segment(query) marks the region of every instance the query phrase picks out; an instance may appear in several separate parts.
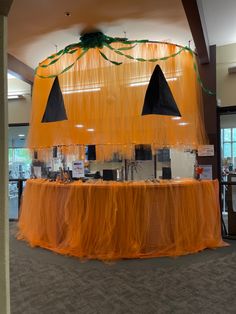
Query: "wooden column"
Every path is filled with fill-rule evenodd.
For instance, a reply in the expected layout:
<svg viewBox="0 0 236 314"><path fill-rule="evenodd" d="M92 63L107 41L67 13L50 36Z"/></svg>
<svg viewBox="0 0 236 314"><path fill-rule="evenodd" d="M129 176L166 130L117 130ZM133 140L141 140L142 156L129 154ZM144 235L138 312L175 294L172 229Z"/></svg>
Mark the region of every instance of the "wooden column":
<svg viewBox="0 0 236 314"><path fill-rule="evenodd" d="M214 157L198 157L199 164L212 165L213 175L213 179L220 178L219 166L219 151L220 147L219 136L219 127L217 121L217 105L216 96L209 95L203 91L203 105L205 126L206 130L209 140L209 144L214 145L215 153ZM216 46L210 46L210 62L207 64L200 64L198 65L201 78L205 87L212 91L216 92Z"/></svg>
<svg viewBox="0 0 236 314"><path fill-rule="evenodd" d="M1 184L0 191L0 314L9 314L10 312L9 266L9 237L8 202L8 133L8 119L7 96L7 17L0 15L0 88L0 180Z"/></svg>

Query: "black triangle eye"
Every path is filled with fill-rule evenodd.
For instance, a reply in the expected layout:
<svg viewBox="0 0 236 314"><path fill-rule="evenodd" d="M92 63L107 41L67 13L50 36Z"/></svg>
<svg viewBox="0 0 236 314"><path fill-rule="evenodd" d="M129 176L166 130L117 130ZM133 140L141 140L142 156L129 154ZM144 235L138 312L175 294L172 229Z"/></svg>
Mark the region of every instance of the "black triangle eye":
<svg viewBox="0 0 236 314"><path fill-rule="evenodd" d="M48 99L45 111L41 122L44 123L68 120L65 108L63 96L61 91L59 82L58 77L56 77L53 83Z"/></svg>
<svg viewBox="0 0 236 314"><path fill-rule="evenodd" d="M159 65L157 65L154 70L152 75L146 92L142 113L142 115L154 114L158 115L177 116L181 116L181 114L176 103L168 84L162 71Z"/></svg>

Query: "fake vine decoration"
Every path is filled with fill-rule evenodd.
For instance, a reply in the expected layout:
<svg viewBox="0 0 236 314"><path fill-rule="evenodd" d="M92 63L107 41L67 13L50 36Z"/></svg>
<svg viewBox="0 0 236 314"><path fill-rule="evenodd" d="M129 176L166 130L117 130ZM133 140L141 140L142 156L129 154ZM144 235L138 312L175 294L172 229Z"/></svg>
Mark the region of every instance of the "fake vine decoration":
<svg viewBox="0 0 236 314"><path fill-rule="evenodd" d="M199 73L197 65L194 59L194 52L191 48L186 46L182 47L175 53L164 57L151 59L137 58L130 55L125 52L134 48L136 45L144 43L164 43L159 41L139 40L128 40L127 38L111 37L106 35L99 31L95 32L82 34L80 38L80 42L69 45L55 54L50 56L42 63L35 69L35 73L38 77L43 78L54 78L66 72L72 68L78 60L79 60L87 53L89 49L98 49L101 56L107 61L117 66L121 65L122 62L113 61L106 56L101 50L102 48L106 47L111 50L116 54L135 61L142 62L153 62L164 61L169 59L175 57L180 54L184 51L188 51L192 55L193 59L193 66L199 83L203 91L209 95L213 96L215 93L204 86ZM46 76L37 74L37 70L40 68L46 68L58 62L63 55L68 54L73 54L79 50L77 49L82 49L81 54L76 58L74 62L65 68L60 72L56 74ZM112 43L120 43L127 46L116 48L112 47ZM48 60L48 64L44 62Z"/></svg>

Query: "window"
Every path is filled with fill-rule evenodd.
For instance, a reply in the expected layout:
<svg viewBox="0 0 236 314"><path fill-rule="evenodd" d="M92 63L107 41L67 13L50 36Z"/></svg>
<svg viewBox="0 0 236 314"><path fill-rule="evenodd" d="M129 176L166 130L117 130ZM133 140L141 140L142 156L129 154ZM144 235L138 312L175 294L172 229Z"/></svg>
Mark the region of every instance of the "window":
<svg viewBox="0 0 236 314"><path fill-rule="evenodd" d="M8 149L9 167L9 219L18 219L18 207L19 203L18 194L19 190L18 179L23 179L21 181L24 187L24 179L30 178L31 160L31 155L30 151L26 147L26 140L28 132L28 125L11 125L9 128Z"/></svg>
<svg viewBox="0 0 236 314"><path fill-rule="evenodd" d="M231 163L233 167L236 168L236 128L224 128L222 129L221 130L221 147L223 164L226 166L229 166Z"/></svg>

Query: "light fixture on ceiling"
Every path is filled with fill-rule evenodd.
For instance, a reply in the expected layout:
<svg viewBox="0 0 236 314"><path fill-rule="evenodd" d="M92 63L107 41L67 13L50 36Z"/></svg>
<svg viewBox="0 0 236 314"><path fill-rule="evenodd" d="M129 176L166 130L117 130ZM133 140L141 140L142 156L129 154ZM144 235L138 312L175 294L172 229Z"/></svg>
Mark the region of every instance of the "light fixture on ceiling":
<svg viewBox="0 0 236 314"><path fill-rule="evenodd" d="M10 73L8 71L7 76L7 78L10 79L16 79L16 77Z"/></svg>
<svg viewBox="0 0 236 314"><path fill-rule="evenodd" d="M85 127L81 124L78 124L74 126L78 128L82 128Z"/></svg>
<svg viewBox="0 0 236 314"><path fill-rule="evenodd" d="M176 81L177 79L177 77L169 77L171 78L166 78L167 81Z"/></svg>
<svg viewBox="0 0 236 314"><path fill-rule="evenodd" d="M18 137L22 137L21 138L26 136L24 135L26 134L18 134Z"/></svg>
<svg viewBox="0 0 236 314"><path fill-rule="evenodd" d="M142 82L138 82L132 83L128 86L132 87L139 86L143 86L148 85L149 81L144 81Z"/></svg>
<svg viewBox="0 0 236 314"><path fill-rule="evenodd" d="M94 92L99 91L102 89L99 87L97 88L90 88L86 89L70 90L65 90L61 93L66 94L80 93L87 92Z"/></svg>
<svg viewBox="0 0 236 314"><path fill-rule="evenodd" d="M22 99L25 97L23 95L17 94L8 94L8 100L13 100Z"/></svg>
<svg viewBox="0 0 236 314"><path fill-rule="evenodd" d="M135 82L130 84L129 86L131 87L140 86L144 86L149 84L149 81L143 81L141 82ZM165 79L167 80L165 81L176 81L177 79L177 77L170 77Z"/></svg>
<svg viewBox="0 0 236 314"><path fill-rule="evenodd" d="M175 120L180 120L182 118L180 117L173 117L170 119Z"/></svg>
<svg viewBox="0 0 236 314"><path fill-rule="evenodd" d="M93 132L96 131L92 128L88 128L87 131L89 132Z"/></svg>
<svg viewBox="0 0 236 314"><path fill-rule="evenodd" d="M188 125L190 123L184 122L180 122L179 125L182 126Z"/></svg>

